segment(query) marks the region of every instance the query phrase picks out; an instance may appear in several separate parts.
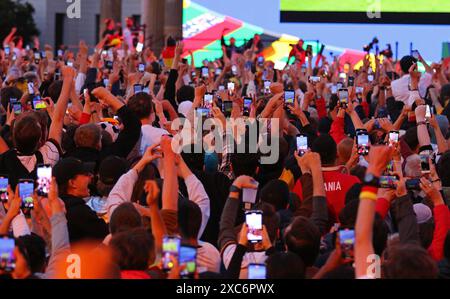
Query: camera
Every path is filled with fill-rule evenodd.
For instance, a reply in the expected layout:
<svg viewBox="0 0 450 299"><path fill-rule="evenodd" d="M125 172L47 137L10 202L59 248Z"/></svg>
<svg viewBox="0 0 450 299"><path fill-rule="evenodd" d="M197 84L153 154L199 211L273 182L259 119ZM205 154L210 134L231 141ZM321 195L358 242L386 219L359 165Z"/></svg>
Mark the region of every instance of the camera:
<svg viewBox="0 0 450 299"><path fill-rule="evenodd" d="M373 49L374 45L378 44L379 43L379 39L378 41L377 37L374 37L372 41L367 45L364 46L363 49L365 52L369 52Z"/></svg>

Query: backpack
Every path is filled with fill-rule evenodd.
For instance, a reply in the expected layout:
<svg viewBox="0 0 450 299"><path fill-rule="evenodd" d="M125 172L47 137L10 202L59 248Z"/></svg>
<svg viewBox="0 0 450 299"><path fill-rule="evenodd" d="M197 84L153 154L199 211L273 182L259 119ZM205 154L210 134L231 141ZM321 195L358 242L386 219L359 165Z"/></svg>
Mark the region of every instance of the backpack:
<svg viewBox="0 0 450 299"><path fill-rule="evenodd" d="M41 151L36 151L34 155L36 158L36 164L33 170L30 173L21 162L18 157L17 151L15 149L11 149L0 156L0 174L8 176L10 186L14 191L20 179L29 179L35 181L37 180L37 169L38 165L43 164L44 160Z"/></svg>

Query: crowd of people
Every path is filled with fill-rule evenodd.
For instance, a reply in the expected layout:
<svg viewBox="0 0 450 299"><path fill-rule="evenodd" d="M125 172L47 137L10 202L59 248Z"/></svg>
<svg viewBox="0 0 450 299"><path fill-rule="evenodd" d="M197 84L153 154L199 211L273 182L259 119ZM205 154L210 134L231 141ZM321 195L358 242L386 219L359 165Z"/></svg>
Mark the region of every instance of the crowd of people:
<svg viewBox="0 0 450 299"><path fill-rule="evenodd" d="M59 278L78 278L173 279L186 278L271 279L450 278L450 133L450 68L438 62L430 65L421 57L405 56L399 61L381 56L367 56L360 68L343 69L338 57L329 60L324 56L313 66L314 55L299 41L291 54L294 58L284 69L275 69L274 63L261 56L261 44L258 36L244 48L237 47L235 41L222 39L223 58L207 61L198 69L181 42L171 39L160 58L148 48L132 45L114 46L115 23L111 21L102 41L92 50L82 40L77 51L65 51L37 45L26 48L13 31L5 40L0 51L1 120L0 145L0 277L18 279ZM81 273L67 271L67 256L75 253L81 255ZM263 158L271 154L258 149L261 142L266 142L277 154L275 163L266 164ZM207 121L214 123L209 129L194 124ZM419 62L426 68L424 73L417 71ZM250 128L257 122L256 137Z"/></svg>

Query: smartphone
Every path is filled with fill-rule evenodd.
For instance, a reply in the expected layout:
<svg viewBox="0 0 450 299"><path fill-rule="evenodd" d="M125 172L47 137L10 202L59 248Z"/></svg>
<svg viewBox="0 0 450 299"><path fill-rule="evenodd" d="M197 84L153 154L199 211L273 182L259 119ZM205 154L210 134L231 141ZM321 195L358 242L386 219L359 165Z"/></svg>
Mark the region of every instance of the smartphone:
<svg viewBox="0 0 450 299"><path fill-rule="evenodd" d="M364 90L364 88L362 87L356 87L355 90L356 94L362 94Z"/></svg>
<svg viewBox="0 0 450 299"><path fill-rule="evenodd" d="M338 90L337 85L332 85L331 88L331 93L333 94L337 94Z"/></svg>
<svg viewBox="0 0 450 299"><path fill-rule="evenodd" d="M368 82L370 83L374 81L374 76L372 75L368 75Z"/></svg>
<svg viewBox="0 0 450 299"><path fill-rule="evenodd" d="M44 58L48 57L47 56L46 52L44 51L41 52L41 57Z"/></svg>
<svg viewBox="0 0 450 299"><path fill-rule="evenodd" d="M103 79L103 84L106 88L109 84L109 79Z"/></svg>
<svg viewBox="0 0 450 299"><path fill-rule="evenodd" d="M306 52L311 54L312 55L313 54L312 45L308 45L306 49Z"/></svg>
<svg viewBox="0 0 450 299"><path fill-rule="evenodd" d="M266 80L265 82L264 80L264 92L265 94L269 94L270 92L271 81Z"/></svg>
<svg viewBox="0 0 450 299"><path fill-rule="evenodd" d="M193 279L196 272L197 264L196 260L197 258L197 250L195 247L182 245L180 248L179 255L179 266L182 267L184 266L184 271L183 269L180 273L180 277L185 279L189 278Z"/></svg>
<svg viewBox="0 0 450 299"><path fill-rule="evenodd" d="M348 107L347 106L349 101L349 96L348 89L339 89L338 94L340 106L344 108L344 109Z"/></svg>
<svg viewBox="0 0 450 299"><path fill-rule="evenodd" d="M262 241L262 211L258 210L254 210L256 211L247 211L245 214L246 220L246 224L248 227L248 233L247 237L249 242L252 243L257 243Z"/></svg>
<svg viewBox="0 0 450 299"><path fill-rule="evenodd" d="M412 56L416 59L418 60L420 56L419 51L417 50L412 50L411 52L411 56Z"/></svg>
<svg viewBox="0 0 450 299"><path fill-rule="evenodd" d="M237 73L237 66L235 65L232 66L232 71L233 75L236 75Z"/></svg>
<svg viewBox="0 0 450 299"><path fill-rule="evenodd" d="M234 92L235 88L235 84L234 82L230 82L227 84L227 88L230 92Z"/></svg>
<svg viewBox="0 0 450 299"><path fill-rule="evenodd" d="M8 194L7 189L9 184L9 180L8 177L4 176L0 176L0 200L2 203L6 203L8 200Z"/></svg>
<svg viewBox="0 0 450 299"><path fill-rule="evenodd" d="M349 87L353 87L354 85L355 78L353 76L349 76L348 79L348 85Z"/></svg>
<svg viewBox="0 0 450 299"><path fill-rule="evenodd" d="M13 105L13 110L16 116L17 115L18 115L22 113L22 104L19 102L15 102Z"/></svg>
<svg viewBox="0 0 450 299"><path fill-rule="evenodd" d="M208 78L209 76L209 69L207 67L203 67L201 70L202 76L204 78Z"/></svg>
<svg viewBox="0 0 450 299"><path fill-rule="evenodd" d="M426 105L426 110L425 117L426 119L430 119L432 116L432 111L430 105Z"/></svg>
<svg viewBox="0 0 450 299"><path fill-rule="evenodd" d="M41 56L39 52L35 52L37 53L34 53L35 64L39 64L40 60L41 60Z"/></svg>
<svg viewBox="0 0 450 299"><path fill-rule="evenodd" d="M204 102L203 107L208 109L212 109L213 105L213 94L211 93L205 93L204 98Z"/></svg>
<svg viewBox="0 0 450 299"><path fill-rule="evenodd" d="M178 260L180 249L181 240L179 237L173 236L164 236L163 240L162 249L162 267L163 271L167 272L171 270L172 269L174 265L171 259L172 257L176 260Z"/></svg>
<svg viewBox="0 0 450 299"><path fill-rule="evenodd" d="M206 108L197 108L196 111L197 117L202 118L209 118L210 114L210 109Z"/></svg>
<svg viewBox="0 0 450 299"><path fill-rule="evenodd" d="M28 82L27 85L28 89L28 93L31 95L34 95L35 94L34 87L34 83L32 82Z"/></svg>
<svg viewBox="0 0 450 299"><path fill-rule="evenodd" d="M59 81L61 78L61 73L58 71L60 70L56 71L54 75L54 79L55 81Z"/></svg>
<svg viewBox="0 0 450 299"><path fill-rule="evenodd" d="M220 91L224 91L225 90L225 86L224 85L220 85L218 89Z"/></svg>
<svg viewBox="0 0 450 299"><path fill-rule="evenodd" d="M395 176L380 176L379 181L380 188L392 189L396 189L397 188L398 178Z"/></svg>
<svg viewBox="0 0 450 299"><path fill-rule="evenodd" d="M37 194L40 196L44 196L44 197L48 196L49 191L52 178L52 169L51 165L38 165L37 172L37 183L38 185L37 190Z"/></svg>
<svg viewBox="0 0 450 299"><path fill-rule="evenodd" d="M357 133L357 146L358 154L364 156L368 155L369 153L369 136L366 130L357 130L356 135Z"/></svg>
<svg viewBox="0 0 450 299"><path fill-rule="evenodd" d="M33 198L34 188L34 184L33 180L23 179L19 181L18 187L19 191L19 195L22 200L22 205L21 207L25 209L33 209L34 207Z"/></svg>
<svg viewBox="0 0 450 299"><path fill-rule="evenodd" d="M139 53L140 53L142 52L144 47L143 43L138 43L136 47L136 51Z"/></svg>
<svg viewBox="0 0 450 299"><path fill-rule="evenodd" d="M339 78L345 80L347 77L346 73L340 73L339 76Z"/></svg>
<svg viewBox="0 0 450 299"><path fill-rule="evenodd" d="M252 102L252 98L246 97L244 98L243 115L245 116L249 116L250 114L251 106Z"/></svg>
<svg viewBox="0 0 450 299"><path fill-rule="evenodd" d="M399 131L390 131L389 134L389 146L395 146L399 141Z"/></svg>
<svg viewBox="0 0 450 299"><path fill-rule="evenodd" d="M215 70L215 75L219 76L220 74L221 76L222 70L223 69L218 68Z"/></svg>
<svg viewBox="0 0 450 299"><path fill-rule="evenodd" d="M140 63L138 68L139 72L144 73L145 71L145 66L146 68L145 64Z"/></svg>
<svg viewBox="0 0 450 299"><path fill-rule="evenodd" d="M259 64L260 66L264 64L264 57L263 56L259 56L257 59L258 66Z"/></svg>
<svg viewBox="0 0 450 299"><path fill-rule="evenodd" d="M105 61L105 67L110 70L114 69L113 68L113 61Z"/></svg>
<svg viewBox="0 0 450 299"><path fill-rule="evenodd" d="M2 237L4 238L0 238L0 270L7 272L12 272L15 268L16 264L16 260L14 254L15 242L14 238Z"/></svg>
<svg viewBox="0 0 450 299"><path fill-rule="evenodd" d="M5 55L9 56L11 52L11 50L9 46L7 46L4 48L5 54Z"/></svg>
<svg viewBox="0 0 450 299"><path fill-rule="evenodd" d="M74 63L71 61L67 61L67 66L72 67L74 66Z"/></svg>
<svg viewBox="0 0 450 299"><path fill-rule="evenodd" d="M419 178L415 178L413 179L409 179L405 181L405 185L408 191L409 190L414 190L418 191L421 190L420 185L420 180Z"/></svg>
<svg viewBox="0 0 450 299"><path fill-rule="evenodd" d="M264 264L249 264L248 267L248 279L266 279L266 265Z"/></svg>
<svg viewBox="0 0 450 299"><path fill-rule="evenodd" d="M285 107L290 106L294 107L295 103L295 91L293 90L286 90L284 91L284 95Z"/></svg>
<svg viewBox="0 0 450 299"><path fill-rule="evenodd" d="M256 202L258 189L257 189L259 184L257 184L257 188L255 189L247 188L243 188L242 191L242 201L245 203L255 204Z"/></svg>
<svg viewBox="0 0 450 299"><path fill-rule="evenodd" d="M354 250L355 238L355 234L354 230L346 229L340 229L338 232L339 237L339 241L342 254L342 258L347 259L354 259Z"/></svg>
<svg viewBox="0 0 450 299"><path fill-rule="evenodd" d="M134 94L141 93L143 90L143 86L140 84L135 84L134 87Z"/></svg>
<svg viewBox="0 0 450 299"><path fill-rule="evenodd" d="M42 100L40 96L36 96L33 100L33 109L36 110L40 110L48 108L46 102Z"/></svg>
<svg viewBox="0 0 450 299"><path fill-rule="evenodd" d="M310 83L315 84L319 83L321 81L321 77L317 76L310 76L308 79Z"/></svg>
<svg viewBox="0 0 450 299"><path fill-rule="evenodd" d="M232 117L231 116L231 115L233 107L233 102L231 101L223 101L222 104L222 111L224 114L226 118Z"/></svg>
<svg viewBox="0 0 450 299"><path fill-rule="evenodd" d="M63 57L64 53L64 51L60 49L60 50L57 51L58 58L59 57Z"/></svg>
<svg viewBox="0 0 450 299"><path fill-rule="evenodd" d="M430 168L429 157L431 157L427 154L420 154L421 170L422 174L429 174L430 172Z"/></svg>
<svg viewBox="0 0 450 299"><path fill-rule="evenodd" d="M296 137L296 141L297 151L299 156L303 156L306 152L308 148L308 140L307 136L301 135L300 135Z"/></svg>

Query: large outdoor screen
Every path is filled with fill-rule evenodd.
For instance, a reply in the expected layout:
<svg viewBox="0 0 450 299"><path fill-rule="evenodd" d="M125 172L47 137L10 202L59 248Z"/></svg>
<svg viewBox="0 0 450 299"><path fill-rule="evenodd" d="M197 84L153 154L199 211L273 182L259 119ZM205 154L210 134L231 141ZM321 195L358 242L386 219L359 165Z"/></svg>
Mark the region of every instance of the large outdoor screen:
<svg viewBox="0 0 450 299"><path fill-rule="evenodd" d="M450 0L338 0L280 0L281 16L281 22L328 22L351 23L377 23L410 24L450 24Z"/></svg>

